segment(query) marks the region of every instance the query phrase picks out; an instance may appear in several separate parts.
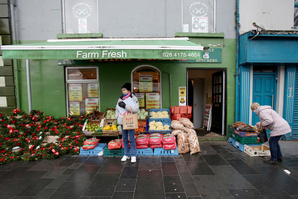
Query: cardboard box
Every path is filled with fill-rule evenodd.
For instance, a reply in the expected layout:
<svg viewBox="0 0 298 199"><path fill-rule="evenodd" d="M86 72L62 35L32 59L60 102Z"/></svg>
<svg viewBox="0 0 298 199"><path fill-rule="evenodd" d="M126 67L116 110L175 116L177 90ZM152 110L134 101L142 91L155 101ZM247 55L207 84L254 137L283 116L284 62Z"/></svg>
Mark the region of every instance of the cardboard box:
<svg viewBox="0 0 298 199"><path fill-rule="evenodd" d="M249 155L252 156L270 156L270 148L267 146L263 144L259 146L254 146L244 145L244 152Z"/></svg>

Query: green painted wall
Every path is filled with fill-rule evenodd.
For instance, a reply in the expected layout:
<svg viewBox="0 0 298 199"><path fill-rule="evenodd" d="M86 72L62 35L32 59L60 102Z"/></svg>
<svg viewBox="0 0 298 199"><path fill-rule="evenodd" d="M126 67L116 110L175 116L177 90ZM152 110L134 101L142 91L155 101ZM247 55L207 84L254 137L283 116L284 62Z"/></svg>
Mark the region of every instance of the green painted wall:
<svg viewBox="0 0 298 199"><path fill-rule="evenodd" d="M99 67L100 91L100 107L102 112L109 108L115 107L117 100L121 94L121 86L126 82L131 82L131 73L134 68L141 65L151 65L157 67L162 73L162 100L163 108L167 108L178 105L178 87L187 85L187 68L221 69L225 69L227 73L227 124L233 123L235 115L235 81L236 43L235 39L204 38L205 46L209 43L214 43L222 45L222 63L185 63L161 61L108 62L92 62L94 63L85 62L85 65L95 65ZM65 74L64 66L58 66L58 60L31 60L31 78L32 100L32 109L37 109L45 112L45 114L57 117L66 116ZM27 112L28 108L26 78L26 68L25 61L19 61L15 69L16 78L19 80L17 93L19 98L19 107ZM192 39L200 43L202 39Z"/></svg>
<svg viewBox="0 0 298 199"><path fill-rule="evenodd" d="M66 114L65 89L64 67L57 65L57 60L30 60L31 91L32 93L32 110L39 110L43 111L46 115L50 115L58 117L65 116ZM18 65L15 68L15 78L18 78L18 82L17 88L19 108L20 108L28 113L28 101L27 88L26 65L25 60L21 60L23 61L18 61Z"/></svg>

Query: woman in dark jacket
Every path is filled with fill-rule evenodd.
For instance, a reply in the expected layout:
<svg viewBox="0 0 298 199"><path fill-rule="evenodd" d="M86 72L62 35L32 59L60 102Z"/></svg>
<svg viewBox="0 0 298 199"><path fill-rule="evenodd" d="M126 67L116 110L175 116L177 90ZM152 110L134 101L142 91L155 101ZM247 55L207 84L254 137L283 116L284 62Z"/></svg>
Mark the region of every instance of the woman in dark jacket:
<svg viewBox="0 0 298 199"><path fill-rule="evenodd" d="M126 83L122 86L121 91L122 89L122 95L118 100L116 107L116 113L117 123L121 125L122 135L124 147L124 155L121 160L121 161L125 161L131 157L131 162L134 163L136 162L136 149L135 134L135 130L123 130L123 115L124 115L131 112L131 109L133 113L137 113L139 109L139 103L137 97L132 93L131 92L131 85L130 83ZM133 103L128 105L124 102L126 101L127 102L130 97ZM130 145L131 149L129 149L128 135L129 137Z"/></svg>

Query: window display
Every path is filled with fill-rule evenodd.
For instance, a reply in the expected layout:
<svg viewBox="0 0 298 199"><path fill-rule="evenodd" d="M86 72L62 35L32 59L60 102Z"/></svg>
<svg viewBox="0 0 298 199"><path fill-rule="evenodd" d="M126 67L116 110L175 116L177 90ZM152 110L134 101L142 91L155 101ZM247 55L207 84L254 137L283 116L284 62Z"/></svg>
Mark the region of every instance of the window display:
<svg viewBox="0 0 298 199"><path fill-rule="evenodd" d="M154 67L148 66L144 66L137 68L133 73L133 92L137 95L139 102L140 108L150 109L151 108L155 109L160 108L161 108L161 95L160 72L156 69Z"/></svg>
<svg viewBox="0 0 298 199"><path fill-rule="evenodd" d="M67 102L68 114L73 115L78 115L92 112L95 109L99 109L99 90L98 75L97 68L93 67L66 67L66 74L67 96Z"/></svg>

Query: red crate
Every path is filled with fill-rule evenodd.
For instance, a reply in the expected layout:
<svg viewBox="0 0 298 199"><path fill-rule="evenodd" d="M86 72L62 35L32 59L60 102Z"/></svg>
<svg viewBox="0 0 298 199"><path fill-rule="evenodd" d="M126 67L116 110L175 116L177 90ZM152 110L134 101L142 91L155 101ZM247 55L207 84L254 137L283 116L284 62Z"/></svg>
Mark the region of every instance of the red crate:
<svg viewBox="0 0 298 199"><path fill-rule="evenodd" d="M180 107L178 106L171 106L170 109L171 114L176 114L180 113Z"/></svg>
<svg viewBox="0 0 298 199"><path fill-rule="evenodd" d="M179 114L173 114L171 117L172 120L179 120L181 118L181 114L177 113Z"/></svg>
<svg viewBox="0 0 298 199"><path fill-rule="evenodd" d="M183 114L188 113L188 107L186 106L180 106L180 113L181 113Z"/></svg>
<svg viewBox="0 0 298 199"><path fill-rule="evenodd" d="M192 115L193 114L184 113L186 114L181 114L182 119L183 118L186 118L191 119Z"/></svg>
<svg viewBox="0 0 298 199"><path fill-rule="evenodd" d="M189 108L187 110L189 111L186 113L191 114L192 114L192 106L186 106Z"/></svg>

